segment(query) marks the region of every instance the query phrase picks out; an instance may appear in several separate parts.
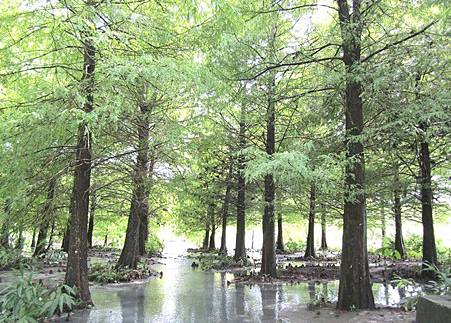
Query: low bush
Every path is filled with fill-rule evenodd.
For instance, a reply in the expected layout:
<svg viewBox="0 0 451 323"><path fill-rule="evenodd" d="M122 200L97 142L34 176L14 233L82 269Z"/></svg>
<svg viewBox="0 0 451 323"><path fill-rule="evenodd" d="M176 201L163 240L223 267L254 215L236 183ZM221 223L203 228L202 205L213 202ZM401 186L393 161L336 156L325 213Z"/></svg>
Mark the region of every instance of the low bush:
<svg viewBox="0 0 451 323"><path fill-rule="evenodd" d="M290 253L306 251L305 250L306 245L304 241L295 241L291 239L289 239L289 240L285 245L285 252Z"/></svg>
<svg viewBox="0 0 451 323"><path fill-rule="evenodd" d="M75 291L70 287L62 284L52 288L45 287L41 282L36 282L33 278L32 274L25 275L21 270L21 274L16 282L2 290L0 293L0 322L36 322L45 318L50 318L56 314L60 314L66 310L70 310L75 305Z"/></svg>
<svg viewBox="0 0 451 323"><path fill-rule="evenodd" d="M206 270L221 270L233 268L240 268L253 265L252 263L248 258L236 260L234 257L216 253L201 253L192 258L193 258L195 262L197 261L201 269Z"/></svg>
<svg viewBox="0 0 451 323"><path fill-rule="evenodd" d="M410 310L415 309L418 301L418 298L423 295L451 295L451 267L447 266L442 270L436 267L427 264L425 270L433 272L433 276L437 278L422 285L416 282L412 279L407 279L398 277L392 282L396 283L398 289L403 289L407 294L405 298L401 300L401 304L405 309Z"/></svg>
<svg viewBox="0 0 451 323"><path fill-rule="evenodd" d="M148 253L150 255L155 255L159 254L163 251L164 247L164 245L160 238L157 235L153 234L149 234L149 236L147 240L145 245L146 253Z"/></svg>
<svg viewBox="0 0 451 323"><path fill-rule="evenodd" d="M126 267L116 267L116 264L110 263L96 263L90 266L88 276L89 281L100 283L110 283L129 282L134 280L143 279L150 276L154 274L150 269L147 264L139 262L137 269L130 269Z"/></svg>
<svg viewBox="0 0 451 323"><path fill-rule="evenodd" d="M27 264L31 264L33 260L29 258L22 256L20 251L16 249L8 249L0 248L0 270L3 270L18 269L22 266Z"/></svg>
<svg viewBox="0 0 451 323"><path fill-rule="evenodd" d="M385 237L382 242L382 247L377 249L372 252L376 255L379 255L385 258L389 258L398 260L402 258L401 257L400 253L396 250L395 249L395 243L393 239L386 237Z"/></svg>

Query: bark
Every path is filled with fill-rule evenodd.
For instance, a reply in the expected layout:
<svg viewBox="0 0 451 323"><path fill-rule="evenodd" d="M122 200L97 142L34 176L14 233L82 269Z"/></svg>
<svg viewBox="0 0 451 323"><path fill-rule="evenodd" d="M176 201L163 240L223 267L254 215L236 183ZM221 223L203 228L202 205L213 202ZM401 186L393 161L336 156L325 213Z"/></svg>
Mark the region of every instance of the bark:
<svg viewBox="0 0 451 323"><path fill-rule="evenodd" d="M203 241L202 248L203 250L207 250L209 246L209 243L210 229L208 222L206 225L204 238Z"/></svg>
<svg viewBox="0 0 451 323"><path fill-rule="evenodd" d="M49 238L48 243L46 247L46 253L51 247L52 249L54 235L55 225L55 220L52 221L52 222Z"/></svg>
<svg viewBox="0 0 451 323"><path fill-rule="evenodd" d="M41 256L45 254L47 243L47 238L50 220L52 216L53 212L52 206L55 193L55 189L56 183L55 179L51 179L48 186L47 191L47 195L46 200L43 211L43 219L40 225L37 240L35 249L33 255L35 257Z"/></svg>
<svg viewBox="0 0 451 323"><path fill-rule="evenodd" d="M321 250L327 250L328 248L326 234L326 224L327 224L325 215L323 212L321 215Z"/></svg>
<svg viewBox="0 0 451 323"><path fill-rule="evenodd" d="M147 85L144 88L144 101L139 105L140 113L137 119L138 129L137 128L138 140L137 147L138 152L133 181L133 191L130 212L124 246L121 253L117 266L123 266L136 269L139 255L139 246L140 226L146 224L149 210L148 203L149 192L148 187L149 165L149 135L150 129L148 113L150 106L146 99Z"/></svg>
<svg viewBox="0 0 451 323"><path fill-rule="evenodd" d="M23 230L21 227L18 234L18 237L16 245L16 249L20 250L21 251L22 251L24 243Z"/></svg>
<svg viewBox="0 0 451 323"><path fill-rule="evenodd" d="M421 175L420 181L421 185L421 197L422 213L423 235L422 254L423 252L423 268L426 268L425 263L432 265L437 265L437 255L433 222L432 197L433 199L431 176L431 164L429 147L429 143L424 139L420 142L419 160ZM428 127L426 123L420 123L420 128L425 134ZM427 277L431 276L430 271L423 271L423 275Z"/></svg>
<svg viewBox="0 0 451 323"><path fill-rule="evenodd" d="M209 245L208 249L210 250L214 250L216 249L215 244L215 237L216 227L214 223L213 222L212 227L210 238L209 241Z"/></svg>
<svg viewBox="0 0 451 323"><path fill-rule="evenodd" d="M139 233L139 242L138 251L141 256L146 254L146 243L148 239L149 233L149 216L147 213L147 216L143 216L142 220L141 218L141 223ZM150 161L148 169L148 180L149 184L148 187L150 187L150 183L152 176L155 162L155 158L153 154L152 154L150 158ZM147 199L149 195L149 190L147 193Z"/></svg>
<svg viewBox="0 0 451 323"><path fill-rule="evenodd" d="M106 234L104 238L104 240L103 247L107 247L108 243L108 234Z"/></svg>
<svg viewBox="0 0 451 323"><path fill-rule="evenodd" d="M245 241L245 225L246 217L245 200L246 186L244 174L246 160L245 159L244 150L246 147L246 113L244 105L242 105L240 113L240 127L238 139L239 151L239 155L237 161L238 165L237 166L238 170L237 179L237 223L235 251L234 256L235 260L244 259L246 258Z"/></svg>
<svg viewBox="0 0 451 323"><path fill-rule="evenodd" d="M231 159L229 162L228 173L226 181L226 188L222 209L222 224L221 243L220 250L223 254L227 254L226 236L227 226L228 210L229 212L230 195L232 186L233 164Z"/></svg>
<svg viewBox="0 0 451 323"><path fill-rule="evenodd" d="M346 187L344 209L341 267L337 308L343 310L349 310L353 307L359 309L374 309L374 300L371 288L367 252L367 232L365 195L364 191L365 183L364 146L361 137L363 129L363 106L361 97L363 90L359 79L354 75L360 63L362 27L363 23L360 11L360 0L353 0L352 15L349 9L347 0L337 0L339 11L339 17L342 40L343 60L346 70L345 110L346 144L348 164L345 169L345 183Z"/></svg>
<svg viewBox="0 0 451 323"><path fill-rule="evenodd" d="M304 256L304 258L315 258L314 235L315 214L316 202L316 187L313 183L310 188L310 205L309 209L308 232L307 237L306 250Z"/></svg>
<svg viewBox="0 0 451 323"><path fill-rule="evenodd" d="M89 207L89 194L91 178L92 138L89 127L83 122L79 124L78 133L78 140L76 152L73 193L74 207L70 218L69 239L69 243L65 284L76 288L76 297L84 304L92 304L88 281L87 252L87 230ZM84 61L82 82L81 82L86 99L83 109L85 113L90 113L94 107L94 74L96 62L95 60L96 50L89 38L84 41L83 51Z"/></svg>
<svg viewBox="0 0 451 323"><path fill-rule="evenodd" d="M384 205L382 204L381 207L381 229L382 245L380 246L384 247L384 242L386 235L386 219ZM383 200L381 200L381 203L385 203L383 201ZM382 199L382 197L380 198Z"/></svg>
<svg viewBox="0 0 451 323"><path fill-rule="evenodd" d="M33 228L32 239L30 247L32 252L34 252L34 249L36 245L36 228Z"/></svg>
<svg viewBox="0 0 451 323"><path fill-rule="evenodd" d="M395 250L399 252L400 257L403 259L406 257L406 253L404 243L402 231L402 216L401 193L401 186L399 176L399 169L397 164L394 169L394 189L393 193L394 203L395 230Z"/></svg>
<svg viewBox="0 0 451 323"><path fill-rule="evenodd" d="M6 249L10 248L10 238L8 225L5 223L3 223L1 230L0 245L1 247Z"/></svg>
<svg viewBox="0 0 451 323"><path fill-rule="evenodd" d="M278 214L277 221L277 225L278 229L277 234L276 249L283 252L284 251L283 232L283 223L282 214L280 211Z"/></svg>
<svg viewBox="0 0 451 323"><path fill-rule="evenodd" d="M70 228L70 224L68 223L65 231L64 232L61 248L63 251L68 252L69 250L69 244Z"/></svg>
<svg viewBox="0 0 451 323"><path fill-rule="evenodd" d="M93 246L93 234L95 219L95 214L97 201L96 194L96 190L92 190L91 195L90 208L89 215L88 234L88 248L92 248Z"/></svg>
<svg viewBox="0 0 451 323"><path fill-rule="evenodd" d="M275 182L272 174L267 174L264 179L264 196L265 204L262 227L263 231L262 259L261 264L261 274L268 275L274 277L277 275L276 270L275 239L274 207L275 193ZM266 152L268 156L272 156L275 152L275 102L274 100L275 78L273 77L269 86L267 110L266 139Z"/></svg>
<svg viewBox="0 0 451 323"><path fill-rule="evenodd" d="M75 198L74 200L75 194L75 187L73 184L72 193L70 197L69 214L69 216L65 230L64 233L61 248L63 251L67 252L69 251L70 223L71 218L73 213L74 213L75 203ZM75 185L75 180L74 183Z"/></svg>

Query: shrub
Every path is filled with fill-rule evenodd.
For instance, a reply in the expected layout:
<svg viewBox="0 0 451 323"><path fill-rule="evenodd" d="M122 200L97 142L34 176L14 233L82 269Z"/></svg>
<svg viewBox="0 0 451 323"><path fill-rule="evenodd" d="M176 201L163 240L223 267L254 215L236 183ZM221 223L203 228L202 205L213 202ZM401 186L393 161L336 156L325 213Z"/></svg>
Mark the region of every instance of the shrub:
<svg viewBox="0 0 451 323"><path fill-rule="evenodd" d="M19 269L22 265L26 264L30 264L33 260L31 258L27 258L22 256L20 251L16 249L7 249L1 248L0 251L0 270L2 270Z"/></svg>
<svg viewBox="0 0 451 323"><path fill-rule="evenodd" d="M115 264L109 263L96 263L90 266L88 275L88 279L91 281L101 283L110 283L129 282L134 280L141 279L145 278L153 274L153 273L146 264L140 262L137 269L130 269L126 267L116 267Z"/></svg>
<svg viewBox="0 0 451 323"><path fill-rule="evenodd" d="M62 312L67 309L71 309L75 303L75 291L70 287L66 285L59 285L53 288L47 288L41 283L33 280L32 274L25 275L21 270L21 274L16 282L2 290L0 293L0 322L37 322L45 317L49 318Z"/></svg>
<svg viewBox="0 0 451 323"><path fill-rule="evenodd" d="M154 234L149 234L149 236L146 242L145 247L147 253L151 255L153 255L158 254L162 252L164 248L164 245L160 238L156 235Z"/></svg>
<svg viewBox="0 0 451 323"><path fill-rule="evenodd" d="M410 257L417 258L421 258L422 256L422 242L423 240L421 236L416 234L412 234L414 235L409 236L404 242L407 253Z"/></svg>
<svg viewBox="0 0 451 323"><path fill-rule="evenodd" d="M397 277L393 282L397 284L397 288L402 288L406 290L408 294L405 298L401 300L402 306L408 310L415 309L418 301L419 297L426 294L439 295L451 295L451 268L447 267L442 270L438 269L437 267L426 264L426 268L422 270L432 271L436 279L429 282L422 286L416 282L412 279L408 279Z"/></svg>
<svg viewBox="0 0 451 323"><path fill-rule="evenodd" d="M248 258L236 260L234 257L216 253L199 253L201 254L194 256L189 257L192 258L199 263L201 269L206 270L221 270L231 268L239 268L248 266L252 265L251 261Z"/></svg>
<svg viewBox="0 0 451 323"><path fill-rule="evenodd" d="M292 253L297 252L304 251L306 246L305 243L305 242L298 241L298 242L292 240L292 239L288 239L290 240L285 244L285 251L288 253Z"/></svg>
<svg viewBox="0 0 451 323"><path fill-rule="evenodd" d="M382 242L382 247L378 249L374 250L376 255L380 255L386 258L398 259L402 259L400 253L396 250L395 249L395 244L393 239L386 237L385 237Z"/></svg>

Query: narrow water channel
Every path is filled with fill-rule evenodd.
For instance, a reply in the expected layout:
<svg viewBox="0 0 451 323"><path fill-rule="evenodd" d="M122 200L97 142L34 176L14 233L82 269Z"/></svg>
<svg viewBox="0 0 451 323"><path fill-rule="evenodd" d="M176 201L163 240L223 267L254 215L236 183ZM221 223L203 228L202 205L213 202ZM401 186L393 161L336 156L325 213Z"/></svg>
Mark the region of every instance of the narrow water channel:
<svg viewBox="0 0 451 323"><path fill-rule="evenodd" d="M322 297L333 302L337 297L338 282L319 283L281 284L270 284L258 286L236 285L232 283L234 274L207 272L192 269L188 259L181 257L170 257L162 259L163 264L155 269L163 271L163 278L145 282L104 286L95 286L91 288L92 298L96 306L92 309L77 312L71 316L70 322L285 322L285 318L296 317L296 322L331 322L330 317L313 318L315 311L307 311L307 304ZM396 305L399 301L399 292L392 287L379 284L373 285L376 303L383 305ZM347 322L352 313L342 318L334 318L333 322Z"/></svg>

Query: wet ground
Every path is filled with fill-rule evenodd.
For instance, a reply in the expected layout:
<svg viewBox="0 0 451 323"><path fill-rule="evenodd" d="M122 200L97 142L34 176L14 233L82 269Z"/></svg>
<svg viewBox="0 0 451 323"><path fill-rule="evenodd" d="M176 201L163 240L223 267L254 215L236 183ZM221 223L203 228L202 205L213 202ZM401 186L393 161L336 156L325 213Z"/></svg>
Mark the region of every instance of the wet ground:
<svg viewBox="0 0 451 323"><path fill-rule="evenodd" d="M313 282L292 284L263 284L255 285L233 284L234 274L221 272L208 272L192 269L187 258L170 257L162 259L163 264L156 268L164 273L162 278L149 281L115 285L95 286L91 287L92 299L96 306L92 309L76 312L70 318L70 322L216 322L336 322L412 322L415 314L403 312L397 309L343 313L335 311L331 304L318 308L309 304L315 303L322 298L332 302L336 300L338 285L337 281L317 283ZM373 284L375 302L381 305L396 305L400 298L398 290L389 285Z"/></svg>

